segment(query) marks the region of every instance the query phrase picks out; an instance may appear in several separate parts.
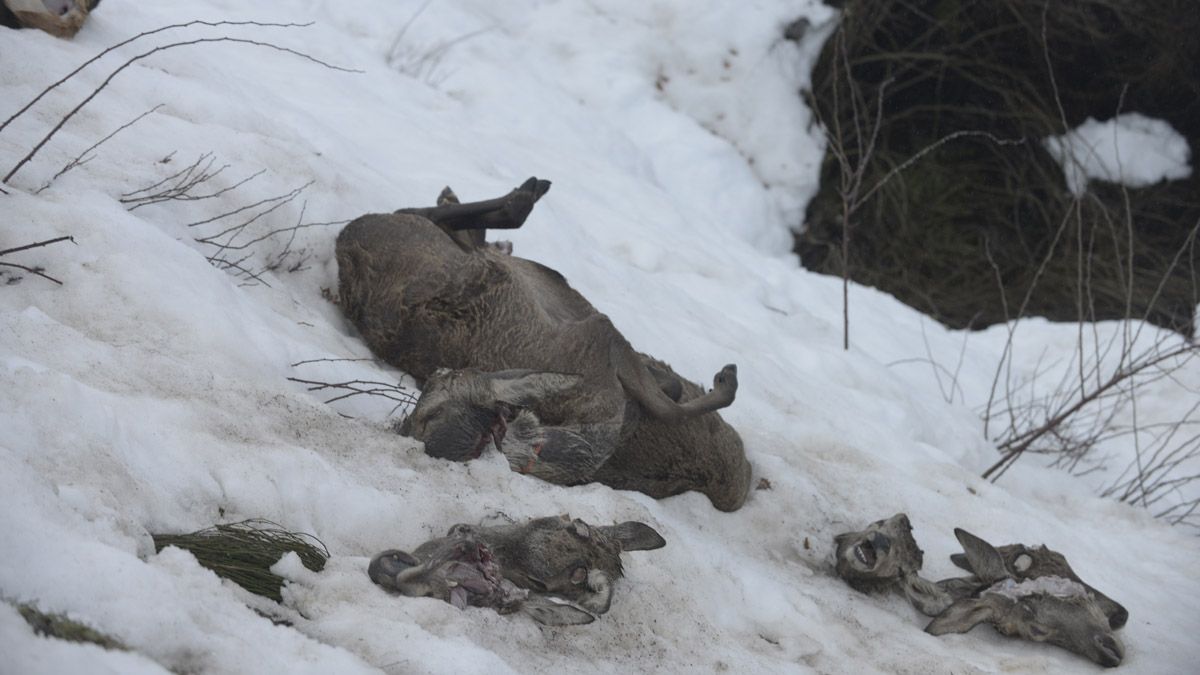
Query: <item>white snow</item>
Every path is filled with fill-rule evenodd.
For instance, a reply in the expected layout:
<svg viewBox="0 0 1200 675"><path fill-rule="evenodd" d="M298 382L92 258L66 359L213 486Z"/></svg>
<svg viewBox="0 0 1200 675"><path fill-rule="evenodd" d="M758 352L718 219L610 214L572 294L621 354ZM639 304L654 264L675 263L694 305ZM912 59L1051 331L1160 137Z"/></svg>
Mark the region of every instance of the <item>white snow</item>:
<svg viewBox="0 0 1200 675"><path fill-rule="evenodd" d="M1082 578L1128 608L1126 673L1188 672L1200 656L1200 585L1193 572L1200 545L1191 532L1156 521L1144 510L1094 496L1095 486L1025 457L996 486L977 477L996 457L977 416L1008 334L1002 326L977 335L944 330L880 292L851 288L852 350L841 351L840 280L806 272L788 252L790 226L815 188L821 145L797 96L819 45L797 46L776 37L799 14L827 27L831 13L814 2L435 0L392 42L423 3L380 0L158 3L106 0L72 42L31 31L0 33L0 120L97 51L140 31L194 19L316 23L308 28L192 27L159 34L109 54L0 132L0 171L6 172L117 65L158 43L225 35L279 44L363 73L336 72L290 54L244 44L211 43L163 51L130 66L60 131L0 194L0 250L66 234L76 240L6 256L3 261L45 268L61 285L6 267L0 292L0 597L71 616L131 646L129 654L37 638L10 607L0 602L0 651L5 672L522 672L1092 672L1094 665L1057 648L1008 640L987 629L942 638L925 635L922 618L900 597L858 595L832 574L833 535L903 510L911 516L930 578L952 577L956 525L998 544L1043 542L1066 555ZM336 402L289 379L398 381L403 374L368 361L295 362L370 356L321 289L336 288L335 225L310 227L259 242L243 264L257 271L283 254L284 266L252 285L205 262L214 249L193 241L239 223L238 217L187 226L309 184L300 197L258 220L238 242L302 222L328 222L432 201L447 182L466 200L499 196L532 174L555 182L524 228L508 233L518 254L557 268L640 348L704 383L727 361L739 364L739 397L723 416L742 433L756 477L771 481L737 513L720 514L698 493L660 500L596 485L562 488L511 472L496 452L464 465L436 460L390 430L395 402L361 396ZM666 537L665 549L628 554L610 613L590 626L555 629L515 616L384 594L364 573L370 556L387 547L411 548L455 523L565 513L595 523L642 519ZM321 537L334 555L320 574L285 559L285 614L295 626L276 626L249 608L267 602L217 578L179 549L154 555L149 532L184 532L254 516ZM119 197L173 174L208 152L224 170L200 195L264 174L209 200L166 202L129 211ZM1031 320L1018 327L1014 377L1032 378L1048 362L1067 368L1078 329ZM1138 420L1171 419L1200 386L1200 369L1194 364L1144 391ZM38 190L82 150L160 102L165 106L100 146L90 161ZM955 387L918 360L930 355L952 371L963 352ZM1110 446L1115 470L1132 450ZM1143 339L1172 339L1148 328Z"/></svg>
<svg viewBox="0 0 1200 675"><path fill-rule="evenodd" d="M1164 180L1186 179L1191 175L1189 142L1167 122L1137 113L1123 113L1103 122L1090 118L1066 134L1048 137L1044 142L1047 149L1062 166L1068 187L1074 195L1083 195L1090 178L1142 188Z"/></svg>

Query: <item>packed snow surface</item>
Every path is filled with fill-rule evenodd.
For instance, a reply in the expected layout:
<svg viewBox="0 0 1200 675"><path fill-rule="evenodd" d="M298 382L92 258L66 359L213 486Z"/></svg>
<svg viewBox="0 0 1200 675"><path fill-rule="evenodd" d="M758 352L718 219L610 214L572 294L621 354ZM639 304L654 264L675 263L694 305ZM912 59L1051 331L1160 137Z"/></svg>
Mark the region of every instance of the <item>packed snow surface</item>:
<svg viewBox="0 0 1200 675"><path fill-rule="evenodd" d="M1190 159L1191 151L1187 140L1167 122L1135 113L1124 113L1104 122L1089 118L1067 134L1046 138L1045 146L1062 166L1068 187L1075 195L1083 195L1090 178L1134 187L1143 187L1165 180L1185 179L1191 175Z"/></svg>
<svg viewBox="0 0 1200 675"><path fill-rule="evenodd" d="M14 268L0 268L0 597L72 617L129 645L122 653L35 636L8 602L0 602L0 670L7 672L763 672L871 673L1092 672L1096 666L1060 649L1002 638L989 629L935 638L901 597L857 594L832 574L832 536L904 510L912 518L930 578L950 577L956 525L996 543L1045 543L1065 554L1083 579L1128 607L1126 672L1191 673L1200 655L1198 539L1137 508L1094 496L1094 485L1025 457L996 485L977 478L997 457L977 417L1008 335L1005 327L970 335L944 330L882 293L851 287L851 350L841 350L841 282L802 270L789 252L790 231L814 189L822 147L798 96L833 15L816 2L659 0L207 1L164 3L106 0L73 41L33 31L0 32L0 119L104 48L139 32L189 20L309 23L307 27L192 25L142 38L83 70L0 132L0 169L6 173L119 65L157 45L222 36L285 46L355 73L247 42L208 42L162 50L129 64L13 177L0 197L0 250L69 234L67 242L7 255L3 261L42 269L62 285ZM467 200L498 197L532 174L555 182L522 229L508 233L518 254L557 268L638 347L704 384L724 363L737 362L741 389L724 416L743 435L758 489L736 513L719 513L698 493L661 500L597 485L563 488L514 473L494 450L467 464L436 460L389 428L404 410L379 397L343 398L290 380L398 382L404 375L375 362L323 291L337 291L333 244L340 222L364 213L430 204L445 184ZM525 617L385 594L364 573L370 556L388 547L412 548L453 525L563 513L598 524L640 519L669 542L662 550L627 554L611 612L587 627L543 628ZM290 578L282 608L222 581L178 548L155 554L148 533L183 533L253 516L317 535L333 553L325 570L313 574L289 556L275 567ZM1069 359L1077 328L1030 321L1016 331L1016 375ZM1200 375L1194 366L1154 383L1139 402L1139 420L1170 419L1192 403ZM140 205L141 190L188 168L201 157L195 176L223 169L180 199ZM815 26L802 46L780 39L783 27L803 14ZM155 110L88 153L83 151L148 110ZM1111 466L1124 467L1129 450L1113 446ZM218 256L239 266L222 272L205 259ZM250 606L291 622L277 626ZM75 157L84 164L54 177Z"/></svg>

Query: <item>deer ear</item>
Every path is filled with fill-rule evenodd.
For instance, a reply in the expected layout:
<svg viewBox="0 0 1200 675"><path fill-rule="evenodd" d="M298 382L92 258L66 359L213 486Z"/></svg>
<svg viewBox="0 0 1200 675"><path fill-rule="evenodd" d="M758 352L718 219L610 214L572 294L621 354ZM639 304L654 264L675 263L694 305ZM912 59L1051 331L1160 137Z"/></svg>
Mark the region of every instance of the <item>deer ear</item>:
<svg viewBox="0 0 1200 675"><path fill-rule="evenodd" d="M664 538L650 526L640 522L628 521L617 525L601 528L611 537L615 538L621 543L623 551L653 550L664 547L666 543Z"/></svg>
<svg viewBox="0 0 1200 675"><path fill-rule="evenodd" d="M968 572L971 572L972 570L966 556L961 553L957 553L950 556L951 561L955 566Z"/></svg>
<svg viewBox="0 0 1200 675"><path fill-rule="evenodd" d="M591 623L597 618L587 611L564 600L536 594L532 594L521 604L521 611L526 613L537 622L546 625L579 625Z"/></svg>
<svg viewBox="0 0 1200 675"><path fill-rule="evenodd" d="M984 601L977 598L967 598L953 603L926 626L925 631L932 635L943 635L949 633L965 633L980 623L991 620L994 616L994 609Z"/></svg>
<svg viewBox="0 0 1200 675"><path fill-rule="evenodd" d="M490 374L492 389L497 400L520 406L529 406L544 398L562 393L572 388L582 381L582 376L573 374L548 372L537 372L529 370L505 370Z"/></svg>
<svg viewBox="0 0 1200 675"><path fill-rule="evenodd" d="M971 572L984 582L993 582L1010 577L1001 555L995 547L978 537L960 528L955 528L954 532L958 540L963 547L967 563Z"/></svg>

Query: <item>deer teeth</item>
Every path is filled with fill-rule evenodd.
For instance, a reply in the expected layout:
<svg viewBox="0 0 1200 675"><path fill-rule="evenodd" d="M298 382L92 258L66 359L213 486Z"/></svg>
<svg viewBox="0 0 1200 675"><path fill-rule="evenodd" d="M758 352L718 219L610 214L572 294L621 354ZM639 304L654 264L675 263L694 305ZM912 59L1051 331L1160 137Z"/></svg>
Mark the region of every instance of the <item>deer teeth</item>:
<svg viewBox="0 0 1200 675"><path fill-rule="evenodd" d="M854 547L854 553L859 562L865 565L869 565L864 552L861 545L859 545Z"/></svg>

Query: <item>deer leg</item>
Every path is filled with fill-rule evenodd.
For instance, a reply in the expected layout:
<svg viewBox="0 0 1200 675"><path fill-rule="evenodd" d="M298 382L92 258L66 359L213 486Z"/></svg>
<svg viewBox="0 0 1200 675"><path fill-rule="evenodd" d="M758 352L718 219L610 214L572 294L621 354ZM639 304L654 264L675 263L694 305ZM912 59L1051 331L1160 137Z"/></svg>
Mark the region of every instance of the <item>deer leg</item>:
<svg viewBox="0 0 1200 675"><path fill-rule="evenodd" d="M444 190L437 206L433 207L399 209L396 213L408 213L422 216L445 228L452 230L493 229L515 229L521 227L535 204L549 189L550 181L531 178L504 197L474 202L459 203L452 191Z"/></svg>
<svg viewBox="0 0 1200 675"><path fill-rule="evenodd" d="M433 220L434 224L441 230L465 252L470 252L485 245L485 230L453 230L447 223ZM439 195L436 202L439 207L451 204L457 205L461 203L458 197L450 187L446 186Z"/></svg>
<svg viewBox="0 0 1200 675"><path fill-rule="evenodd" d="M625 392L645 409L652 418L667 421L679 421L726 407L733 402L738 387L736 365L728 364L714 376L714 387L708 393L682 403L674 401L664 392L662 385L627 343L613 345L613 360L618 378Z"/></svg>
<svg viewBox="0 0 1200 675"><path fill-rule="evenodd" d="M647 363L646 366L662 391L668 398L677 403L679 402L682 395L683 387L678 377L666 371L651 364Z"/></svg>

